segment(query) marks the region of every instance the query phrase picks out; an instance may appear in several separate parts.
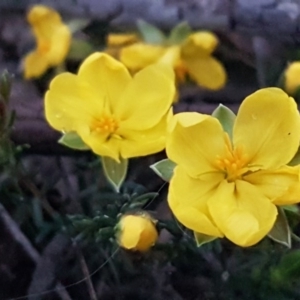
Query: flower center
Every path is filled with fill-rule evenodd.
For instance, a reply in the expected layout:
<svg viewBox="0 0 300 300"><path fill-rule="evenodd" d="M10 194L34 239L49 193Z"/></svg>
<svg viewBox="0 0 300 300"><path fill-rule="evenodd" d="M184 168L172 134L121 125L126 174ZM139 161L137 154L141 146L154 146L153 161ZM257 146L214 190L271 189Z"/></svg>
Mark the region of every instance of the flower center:
<svg viewBox="0 0 300 300"><path fill-rule="evenodd" d="M226 152L224 156L220 156L218 155L216 159L216 166L226 174L226 177L227 181L231 182L242 177L242 175L248 172L249 168L247 167L248 161L248 157L246 153L244 151L242 146L239 146L234 149L233 149L229 138L227 134L225 139L226 147Z"/></svg>
<svg viewBox="0 0 300 300"><path fill-rule="evenodd" d="M102 116L102 117L96 120L92 126L92 131L96 131L97 132L106 134L111 135L115 133L119 127L119 125L117 121L111 116Z"/></svg>
<svg viewBox="0 0 300 300"><path fill-rule="evenodd" d="M91 127L91 131L94 132L101 133L107 135L107 139L111 138L119 128L119 125L115 118L111 116L102 115L104 116L102 116L94 121Z"/></svg>
<svg viewBox="0 0 300 300"><path fill-rule="evenodd" d="M187 70L187 69L183 63L182 61L179 61L176 65L174 69L175 70L176 78L178 81L178 83L184 83L186 78Z"/></svg>

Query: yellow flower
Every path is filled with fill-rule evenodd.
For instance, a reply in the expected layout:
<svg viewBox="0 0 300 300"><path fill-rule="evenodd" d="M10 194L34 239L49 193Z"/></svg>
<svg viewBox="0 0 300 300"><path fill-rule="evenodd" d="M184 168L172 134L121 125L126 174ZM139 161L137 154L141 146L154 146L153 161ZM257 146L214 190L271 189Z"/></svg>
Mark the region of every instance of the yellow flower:
<svg viewBox="0 0 300 300"><path fill-rule="evenodd" d="M224 68L220 62L211 55L217 46L218 42L217 37L213 34L209 32L198 32L191 35L180 45L176 45L167 47L162 46L138 43L125 47L121 50L120 59L127 67L134 71L138 70L150 64L157 62L163 62L168 63L174 68L179 82L183 82L187 73L198 85L208 89L215 90L221 89L226 84L226 73Z"/></svg>
<svg viewBox="0 0 300 300"><path fill-rule="evenodd" d="M122 34L112 33L108 35L107 40L107 47L105 50L106 53L116 58L119 58L119 55L122 48L137 42L138 40L138 36L134 34Z"/></svg>
<svg viewBox="0 0 300 300"><path fill-rule="evenodd" d="M40 5L36 5L28 12L27 19L31 26L36 40L36 49L25 56L24 63L24 75L26 79L38 77L42 75L48 68L61 64L67 56L70 47L71 39L71 33L67 26L63 24L60 15L54 10L46 6Z"/></svg>
<svg viewBox="0 0 300 300"><path fill-rule="evenodd" d="M127 215L122 217L119 223L119 229L117 238L120 246L126 249L133 250L143 251L147 251L151 247L154 245L158 237L158 234L154 223L150 216L143 214L145 215Z"/></svg>
<svg viewBox="0 0 300 300"><path fill-rule="evenodd" d="M60 131L67 132L76 132L89 147L98 155L110 157L118 161L120 157L125 158L148 155L165 149L165 142L167 118L175 94L174 73L170 67L161 64L150 66L139 72L132 78L124 65L105 53L94 53L87 58L80 67L78 74L64 73L57 76L52 80L49 90L45 97L45 109L46 117L51 126Z"/></svg>
<svg viewBox="0 0 300 300"><path fill-rule="evenodd" d="M247 97L241 105L234 124L232 141L224 131L219 121L214 117L197 113L182 113L174 116L170 122L170 135L167 140L166 148L168 157L177 164L170 185L168 200L170 208L179 221L187 227L197 232L216 237L226 237L233 242L241 246L250 246L260 241L272 228L276 219L277 211L276 205L285 205L300 202L299 166L295 167L286 166L298 150L300 137L300 119L295 101L278 88L266 88L258 91Z"/></svg>
<svg viewBox="0 0 300 300"><path fill-rule="evenodd" d="M286 70L284 75L285 77L285 90L290 94L294 94L300 86L300 62L294 62L290 64Z"/></svg>

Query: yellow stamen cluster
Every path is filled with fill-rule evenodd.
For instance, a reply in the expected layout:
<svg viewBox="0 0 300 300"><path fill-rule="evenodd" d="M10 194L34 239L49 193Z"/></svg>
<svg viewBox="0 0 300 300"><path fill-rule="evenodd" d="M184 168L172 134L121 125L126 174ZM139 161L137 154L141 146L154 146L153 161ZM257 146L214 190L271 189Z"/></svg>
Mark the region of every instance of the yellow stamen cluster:
<svg viewBox="0 0 300 300"><path fill-rule="evenodd" d="M228 135L225 136L226 150L226 154L222 157L218 155L216 160L216 164L218 168L225 172L227 181L231 182L242 177L242 175L249 171L247 167L248 159L247 155L244 153L243 148L242 146L238 146L234 150L231 144L231 142Z"/></svg>
<svg viewBox="0 0 300 300"><path fill-rule="evenodd" d="M116 132L119 127L119 125L117 121L111 116L103 116L97 120L92 126L95 131L101 133L105 133L110 135Z"/></svg>

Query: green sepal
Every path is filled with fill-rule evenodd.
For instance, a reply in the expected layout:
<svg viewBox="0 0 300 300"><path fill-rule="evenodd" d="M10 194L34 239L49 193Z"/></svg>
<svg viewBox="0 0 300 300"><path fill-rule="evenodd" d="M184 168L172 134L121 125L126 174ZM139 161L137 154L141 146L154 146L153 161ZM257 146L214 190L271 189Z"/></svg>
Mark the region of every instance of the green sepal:
<svg viewBox="0 0 300 300"><path fill-rule="evenodd" d="M70 49L68 53L68 59L77 60L81 60L85 58L92 53L96 51L95 50L94 48L89 42L81 40L76 39L72 39L71 46L70 44Z"/></svg>
<svg viewBox="0 0 300 300"><path fill-rule="evenodd" d="M168 182L170 181L173 175L174 168L176 167L176 164L170 160L168 159L164 159L160 161L150 166L150 167L156 174L164 180Z"/></svg>
<svg viewBox="0 0 300 300"><path fill-rule="evenodd" d="M299 147L295 155L292 159L288 164L290 166L295 166L300 164L300 149Z"/></svg>
<svg viewBox="0 0 300 300"><path fill-rule="evenodd" d="M271 231L269 232L268 237L274 241L283 245L289 248L291 248L291 231L284 211L282 208L278 207L278 213L277 218L273 227Z"/></svg>
<svg viewBox="0 0 300 300"><path fill-rule="evenodd" d="M146 43L153 44L162 45L165 43L166 39L166 37L163 32L156 27L140 19L140 20L137 21L137 25L139 32L142 37L143 41Z"/></svg>
<svg viewBox="0 0 300 300"><path fill-rule="evenodd" d="M67 25L72 34L73 34L83 29L89 25L90 21L90 19L73 19L67 23Z"/></svg>
<svg viewBox="0 0 300 300"><path fill-rule="evenodd" d="M128 168L128 159L126 159L120 158L120 162L118 162L110 157L102 156L101 159L103 169L104 173L105 176L116 192L119 193L120 188L122 185L126 177Z"/></svg>
<svg viewBox="0 0 300 300"><path fill-rule="evenodd" d="M173 28L167 40L167 44L170 45L176 45L180 44L185 41L192 31L188 23L186 22L182 22Z"/></svg>
<svg viewBox="0 0 300 300"><path fill-rule="evenodd" d="M58 141L58 143L59 143L70 148L78 150L90 150L90 148L86 145L78 134L74 132L67 132L69 133L65 133Z"/></svg>
<svg viewBox="0 0 300 300"><path fill-rule="evenodd" d="M201 247L203 245L213 241L214 240L218 238L214 236L211 236L200 233L194 231L194 236L197 246L197 247Z"/></svg>
<svg viewBox="0 0 300 300"><path fill-rule="evenodd" d="M222 126L225 132L227 132L230 138L232 139L232 135L233 127L235 121L236 115L227 107L221 104L219 104L219 106L213 111L212 116L218 119Z"/></svg>

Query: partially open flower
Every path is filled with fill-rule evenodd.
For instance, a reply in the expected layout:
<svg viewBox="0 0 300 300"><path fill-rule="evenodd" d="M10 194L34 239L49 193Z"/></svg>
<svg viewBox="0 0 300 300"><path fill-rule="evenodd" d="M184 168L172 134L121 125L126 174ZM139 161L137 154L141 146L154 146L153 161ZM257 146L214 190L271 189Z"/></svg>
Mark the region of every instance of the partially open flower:
<svg viewBox="0 0 300 300"><path fill-rule="evenodd" d="M46 6L40 5L34 5L27 15L27 19L31 26L36 40L36 49L25 56L24 63L24 75L26 79L35 78L40 76L49 68L61 64L65 59L69 51L71 40L71 33L68 27L63 23L59 14L54 10Z"/></svg>
<svg viewBox="0 0 300 300"><path fill-rule="evenodd" d="M121 247L129 250L146 251L155 244L158 237L158 234L154 223L150 216L146 214L141 215L126 215L122 217L118 225L119 226L118 230L117 237L118 242Z"/></svg>
<svg viewBox="0 0 300 300"><path fill-rule="evenodd" d="M287 68L284 75L285 76L284 87L285 85L285 90L290 94L294 94L300 86L300 61L296 61L296 62L291 63Z"/></svg>

